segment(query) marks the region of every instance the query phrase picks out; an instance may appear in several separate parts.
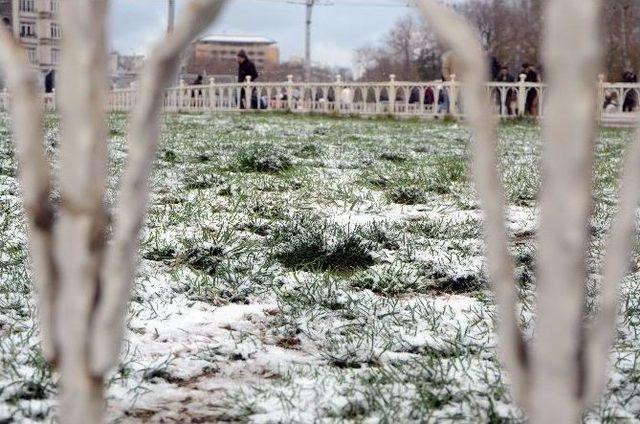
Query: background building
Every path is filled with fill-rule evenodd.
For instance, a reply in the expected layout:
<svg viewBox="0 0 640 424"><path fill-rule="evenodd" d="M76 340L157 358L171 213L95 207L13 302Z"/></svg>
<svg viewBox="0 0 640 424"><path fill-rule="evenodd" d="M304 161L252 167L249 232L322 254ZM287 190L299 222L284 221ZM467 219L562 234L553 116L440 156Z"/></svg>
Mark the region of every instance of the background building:
<svg viewBox="0 0 640 424"><path fill-rule="evenodd" d="M133 54L129 55L122 55L116 51L112 51L109 56L109 72L112 86L118 88L124 88L129 86L138 79L139 75L144 63L145 57L142 55L137 55Z"/></svg>
<svg viewBox="0 0 640 424"><path fill-rule="evenodd" d="M60 0L0 0L0 22L10 28L15 36L27 50L29 59L33 66L41 71L43 78L48 74L52 77L53 71L57 69L60 58L61 29L57 18L57 14Z"/></svg>
<svg viewBox="0 0 640 424"><path fill-rule="evenodd" d="M186 75L201 75L214 76L222 80L233 79L237 72L236 56L239 50L244 50L256 66L261 74L277 68L280 61L280 51L276 41L263 37L224 35L211 35L200 39L193 43L188 54L186 69Z"/></svg>
<svg viewBox="0 0 640 424"><path fill-rule="evenodd" d="M57 18L57 14L60 0L0 0L0 10L2 10L2 19L5 24L10 25L14 34L26 48L32 64L44 72L57 68L60 56L60 50L61 29Z"/></svg>
<svg viewBox="0 0 640 424"><path fill-rule="evenodd" d="M13 13L12 12L12 4L13 0L0 0L0 22L9 28L12 28Z"/></svg>

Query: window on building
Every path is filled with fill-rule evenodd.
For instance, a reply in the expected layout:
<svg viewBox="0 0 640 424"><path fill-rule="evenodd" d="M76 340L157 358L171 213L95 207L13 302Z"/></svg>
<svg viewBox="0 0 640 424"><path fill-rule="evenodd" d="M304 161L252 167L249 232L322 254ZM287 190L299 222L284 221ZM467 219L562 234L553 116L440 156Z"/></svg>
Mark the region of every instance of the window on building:
<svg viewBox="0 0 640 424"><path fill-rule="evenodd" d="M50 0L50 12L55 13L57 13L59 8L59 4L58 0Z"/></svg>
<svg viewBox="0 0 640 424"><path fill-rule="evenodd" d="M38 64L38 60L37 49L34 47L29 47L25 50L27 50L28 58L31 64Z"/></svg>
<svg viewBox="0 0 640 424"><path fill-rule="evenodd" d="M35 12L35 0L20 0L19 5L19 10L22 12Z"/></svg>
<svg viewBox="0 0 640 424"><path fill-rule="evenodd" d="M60 50L56 49L52 49L51 52L51 63L55 65L59 64L60 58Z"/></svg>
<svg viewBox="0 0 640 424"><path fill-rule="evenodd" d="M34 37L36 36L35 27L35 22L28 22L24 21L20 23L20 36L23 37Z"/></svg>
<svg viewBox="0 0 640 424"><path fill-rule="evenodd" d="M51 38L56 39L62 38L61 37L61 28L59 24L55 23L51 23L50 28Z"/></svg>

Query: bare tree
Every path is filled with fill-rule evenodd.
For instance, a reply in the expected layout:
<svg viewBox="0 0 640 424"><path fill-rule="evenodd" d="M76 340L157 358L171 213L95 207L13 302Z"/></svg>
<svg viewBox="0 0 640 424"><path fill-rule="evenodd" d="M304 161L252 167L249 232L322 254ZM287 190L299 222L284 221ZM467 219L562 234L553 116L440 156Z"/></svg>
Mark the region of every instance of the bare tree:
<svg viewBox="0 0 640 424"><path fill-rule="evenodd" d="M359 49L355 52L356 62L363 72L359 79L366 81L380 81L388 79L390 74L394 74L397 69L397 63L384 48L378 47L366 46Z"/></svg>
<svg viewBox="0 0 640 424"><path fill-rule="evenodd" d="M615 337L619 283L628 271L637 208L640 198L637 187L640 182L640 142L636 141L628 153L627 165L623 175L619 211L613 226L604 262L600 309L591 326L587 326L583 320L585 299L586 261L589 237L588 226L592 211L592 180L596 116L593 84L600 69L601 55L599 29L601 5L598 0L557 0L549 2L547 8L544 50L549 82L544 128L545 148L543 167L545 178L541 192L541 224L539 232L540 261L537 293L538 305L535 343L529 348L519 327L515 312L517 299L513 275L513 260L509 254L504 219L504 191L497 172L496 129L482 88L488 72L479 40L471 26L450 10L434 0L420 0L418 4L425 17L443 41L451 47L459 57L466 88L465 103L473 133L474 174L485 217L485 233L489 274L494 286L500 318L498 325L501 358L510 373L514 398L529 413L532 423L565 423L578 422L583 411L601 396L607 380L609 353Z"/></svg>
<svg viewBox="0 0 640 424"><path fill-rule="evenodd" d="M640 3L636 0L611 0L604 9L603 21L605 30L605 56L607 65L608 79L614 81L619 80L624 71L637 70L640 65L640 31L637 26L632 24L640 19Z"/></svg>
<svg viewBox="0 0 640 424"><path fill-rule="evenodd" d="M397 21L386 37L385 43L390 53L394 59L400 63L400 71L397 76L402 80L410 80L415 77L415 68L413 65L419 52L421 42L420 31L412 15L407 15Z"/></svg>
<svg viewBox="0 0 640 424"><path fill-rule="evenodd" d="M218 16L225 0L192 0L172 33L152 51L143 73L140 96L132 117L129 132L130 151L127 170L123 179L111 244L107 240L108 222L105 201L106 178L108 174L106 148L107 55L106 26L108 0L66 0L61 3L60 16L64 28L63 55L60 70L59 106L63 131L60 155L60 203L57 211L51 200L52 181L43 147L42 122L43 106L38 91L37 79L24 51L5 28L0 28L0 63L5 71L11 95L11 110L18 153L24 204L29 223L30 249L39 301L38 305L43 352L46 358L56 365L61 377L59 417L63 423L98 423L103 421L104 397L104 376L118 361L122 342L126 309L135 273L138 237L145 213L149 176L159 137L159 113L163 104L164 92L177 68L181 51Z"/></svg>
<svg viewBox="0 0 640 424"><path fill-rule="evenodd" d="M399 80L414 80L418 75L417 61L426 45L425 31L414 19L410 14L397 20L389 32L385 36L381 46L364 46L356 51L356 62L364 70L363 80L378 80L387 79L390 74L396 74Z"/></svg>
<svg viewBox="0 0 640 424"><path fill-rule="evenodd" d="M541 0L467 0L456 4L455 10L467 18L472 24L479 34L483 49L490 55L495 56L501 63L516 69L524 62L536 63L539 59L542 21ZM418 77L426 79L437 79L440 75L435 70L440 69L440 58L443 50L433 41L432 29L430 25L421 26L408 16L398 20L379 46L368 46L357 51L358 63L365 69L365 78L371 80L376 79L381 80L380 76L395 73L401 79L410 79Z"/></svg>

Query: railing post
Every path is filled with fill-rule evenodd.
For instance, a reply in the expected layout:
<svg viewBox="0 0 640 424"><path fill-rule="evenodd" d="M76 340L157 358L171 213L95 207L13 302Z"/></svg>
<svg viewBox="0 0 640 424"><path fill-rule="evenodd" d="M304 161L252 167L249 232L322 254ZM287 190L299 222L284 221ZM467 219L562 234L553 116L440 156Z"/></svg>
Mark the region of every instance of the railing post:
<svg viewBox="0 0 640 424"><path fill-rule="evenodd" d="M286 89L287 101L287 107L290 112L294 109L293 102L293 75L289 74L288 76L287 74L287 85Z"/></svg>
<svg viewBox="0 0 640 424"><path fill-rule="evenodd" d="M526 88L525 84L526 80L526 74L519 74L518 99L518 116L524 116L525 112L526 100Z"/></svg>
<svg viewBox="0 0 640 424"><path fill-rule="evenodd" d="M395 116L396 108L396 75L394 74L390 74L389 79L390 77L389 86L389 102L390 114Z"/></svg>
<svg viewBox="0 0 640 424"><path fill-rule="evenodd" d="M328 112L329 108L329 88L324 87L326 88L322 89L321 90L323 98L324 99L323 110L325 113Z"/></svg>
<svg viewBox="0 0 640 424"><path fill-rule="evenodd" d="M335 109L338 114L342 113L341 112L342 106L342 79L341 75L337 75L335 84L334 89L335 105Z"/></svg>
<svg viewBox="0 0 640 424"><path fill-rule="evenodd" d="M597 114L597 118L600 122L602 120L604 111L604 107L603 109L605 99L604 86L604 74L599 74L598 77L598 95L597 99L598 103L597 108L598 113Z"/></svg>
<svg viewBox="0 0 640 424"><path fill-rule="evenodd" d="M182 78L179 83L178 98L177 112L182 112L182 110L185 104L185 86L186 86L185 82Z"/></svg>
<svg viewBox="0 0 640 424"><path fill-rule="evenodd" d="M455 116L460 112L459 104L459 92L455 74L450 74L449 105L449 114Z"/></svg>
<svg viewBox="0 0 640 424"><path fill-rule="evenodd" d="M215 79L214 77L210 77L209 82L209 109L214 111L216 103L215 92Z"/></svg>
<svg viewBox="0 0 640 424"><path fill-rule="evenodd" d="M129 111L132 110L133 106L135 103L136 92L137 86L135 81L134 81L130 83L129 88L129 92L126 100L125 111Z"/></svg>
<svg viewBox="0 0 640 424"><path fill-rule="evenodd" d="M245 100L245 109L251 109L251 100L252 96L251 87L251 76L246 76L245 83L245 97L244 102Z"/></svg>

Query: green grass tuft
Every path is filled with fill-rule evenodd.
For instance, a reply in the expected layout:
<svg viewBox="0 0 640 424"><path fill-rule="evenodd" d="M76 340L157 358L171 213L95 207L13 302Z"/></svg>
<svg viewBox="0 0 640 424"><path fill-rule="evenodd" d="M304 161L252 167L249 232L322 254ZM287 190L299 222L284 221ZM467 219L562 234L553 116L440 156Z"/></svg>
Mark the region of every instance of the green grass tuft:
<svg viewBox="0 0 640 424"><path fill-rule="evenodd" d="M235 162L237 170L244 172L257 172L277 174L288 170L292 168L292 158L284 149L270 144L258 144L241 149L235 156Z"/></svg>
<svg viewBox="0 0 640 424"><path fill-rule="evenodd" d="M345 272L367 267L373 265L372 249L374 244L366 238L362 227L349 228L345 229L334 223L326 220L320 220L305 216L286 223L278 227L274 232L270 241L273 247L273 258L289 268L300 270L316 270Z"/></svg>

